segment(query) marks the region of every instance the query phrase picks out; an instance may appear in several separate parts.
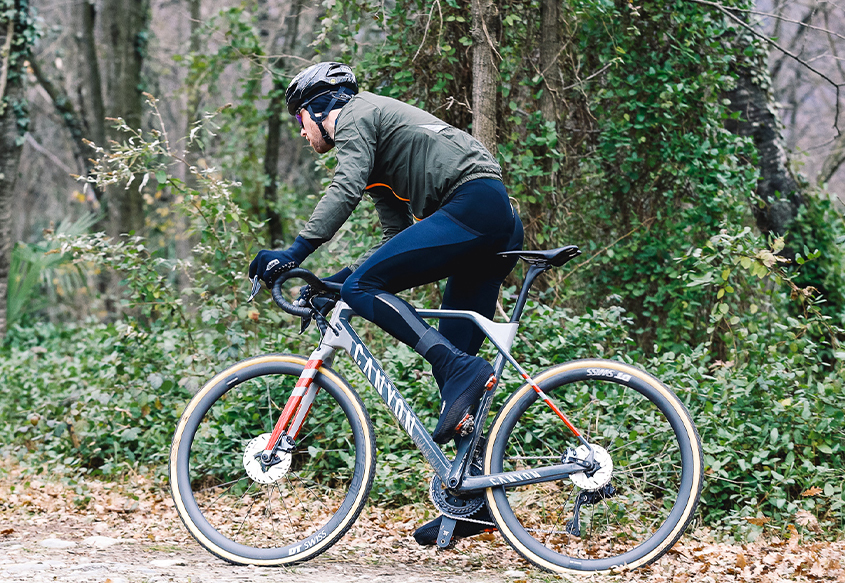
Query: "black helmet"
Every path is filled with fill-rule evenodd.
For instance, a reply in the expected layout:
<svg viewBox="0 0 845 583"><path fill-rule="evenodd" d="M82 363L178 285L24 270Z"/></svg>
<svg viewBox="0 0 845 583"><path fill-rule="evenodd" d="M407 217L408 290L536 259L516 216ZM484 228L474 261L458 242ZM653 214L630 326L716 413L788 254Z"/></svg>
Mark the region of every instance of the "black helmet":
<svg viewBox="0 0 845 583"><path fill-rule="evenodd" d="M290 115L295 115L316 97L332 92L341 87L351 90L353 95L358 93L358 85L354 74L349 66L336 62L325 62L316 64L299 73L291 82L286 91L286 104Z"/></svg>

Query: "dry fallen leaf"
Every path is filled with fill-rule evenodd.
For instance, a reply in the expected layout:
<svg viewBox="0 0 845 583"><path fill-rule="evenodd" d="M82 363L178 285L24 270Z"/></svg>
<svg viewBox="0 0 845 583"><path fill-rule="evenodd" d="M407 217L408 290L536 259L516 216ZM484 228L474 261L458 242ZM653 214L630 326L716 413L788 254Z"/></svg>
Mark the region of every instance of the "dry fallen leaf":
<svg viewBox="0 0 845 583"><path fill-rule="evenodd" d="M818 520L815 515L806 510L796 511L795 518L796 523L809 529L815 532L819 532L820 530Z"/></svg>
<svg viewBox="0 0 845 583"><path fill-rule="evenodd" d="M748 564L746 560L745 556L743 552L738 552L736 558L736 567L740 569L744 569Z"/></svg>
<svg viewBox="0 0 845 583"><path fill-rule="evenodd" d="M767 517L763 516L764 517L745 517L746 521L757 526L763 526L771 520Z"/></svg>
<svg viewBox="0 0 845 583"><path fill-rule="evenodd" d="M815 496L823 492L823 490L816 486L814 486L810 488L801 493L801 496L806 497Z"/></svg>

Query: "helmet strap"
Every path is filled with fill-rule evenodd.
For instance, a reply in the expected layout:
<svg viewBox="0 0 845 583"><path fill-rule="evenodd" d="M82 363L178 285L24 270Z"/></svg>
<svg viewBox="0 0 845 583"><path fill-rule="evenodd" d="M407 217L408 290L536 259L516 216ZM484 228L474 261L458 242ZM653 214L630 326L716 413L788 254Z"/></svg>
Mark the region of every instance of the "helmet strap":
<svg viewBox="0 0 845 583"><path fill-rule="evenodd" d="M310 105L307 106L307 110L310 116L317 126L321 133L322 138L330 146L335 146L334 141L323 126L323 122L327 119L328 115L333 109L335 105L338 101L348 102L352 98L352 94L347 92L348 90L344 87L340 87L337 92L332 94L332 99L325 110L320 113L315 113Z"/></svg>

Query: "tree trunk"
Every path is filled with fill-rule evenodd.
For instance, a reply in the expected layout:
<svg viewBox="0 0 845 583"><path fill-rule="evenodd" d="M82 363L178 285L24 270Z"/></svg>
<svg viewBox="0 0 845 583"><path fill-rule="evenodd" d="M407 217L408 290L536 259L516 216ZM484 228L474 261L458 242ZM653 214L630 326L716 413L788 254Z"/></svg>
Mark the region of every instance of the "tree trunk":
<svg viewBox="0 0 845 583"><path fill-rule="evenodd" d="M101 147L105 146L106 137L105 126L105 107L103 97L101 74L97 54L95 37L96 15L96 4L91 0L83 0L77 14L80 33L79 53L81 61L78 68L82 82L82 89L83 101L80 107L88 129L89 139Z"/></svg>
<svg viewBox="0 0 845 583"><path fill-rule="evenodd" d="M21 33L26 8L23 0L16 0L12 9L0 12L0 339L5 337L7 325L7 315L6 311L11 247L10 231L11 227L11 204L22 147L22 136L19 130L17 107L24 100L24 63L28 52L27 35Z"/></svg>
<svg viewBox="0 0 845 583"><path fill-rule="evenodd" d="M106 93L111 98L108 107L108 117L122 117L131 128L140 129L144 102L141 88L142 84L141 73L147 46L149 11L149 0L105 0L103 5L106 21L106 41L112 58L109 62ZM133 232L140 233L144 227L143 199L138 187L140 180L135 180L127 190L123 184L108 188L109 208L112 229L111 234L117 236ZM125 141L126 137L123 133L110 128L107 132L107 138L120 142Z"/></svg>
<svg viewBox="0 0 845 583"><path fill-rule="evenodd" d="M779 121L773 107L767 89L754 82L755 72L751 67L743 65L738 68L736 88L727 93L731 110L740 113L740 119L726 121L726 128L733 133L745 137L751 137L758 152L758 165L760 176L756 191L760 200L751 205L760 232L782 235L797 215L804 200L795 179L788 168Z"/></svg>
<svg viewBox="0 0 845 583"><path fill-rule="evenodd" d="M557 108L557 99L559 99L559 92L562 85L557 63L561 49L560 18L559 0L541 0L540 9L540 21L541 31L539 53L539 62L544 85L540 101L540 109L545 119L557 121L560 117Z"/></svg>
<svg viewBox="0 0 845 583"><path fill-rule="evenodd" d="M271 98L268 108L268 126L264 162L264 171L267 177L264 193L264 201L267 211L269 243L271 247L280 246L284 241L285 234L282 219L276 210L277 204L279 178L278 163L283 127L282 118L287 115L284 96L287 83L277 75L274 80ZM282 50L282 54L292 54L295 48L299 25L299 18L302 7L302 0L294 0L289 13L286 18L285 33ZM286 61L281 57L274 62L274 70L279 71L285 69Z"/></svg>
<svg viewBox="0 0 845 583"><path fill-rule="evenodd" d="M841 250L831 233L823 205L811 191L804 193L801 186L790 171L772 95L754 79L769 79L763 63L755 65L741 64L736 68L737 86L727 94L732 111L741 113L739 119L726 121L726 128L738 135L752 138L758 154L757 166L761 175L756 190L757 200L751 202L758 229L764 234L783 235L789 232L782 255L791 259L805 248L823 250L822 257L804 265L792 281L800 287L814 287L827 301L820 307L824 312L838 318L845 307L845 283L841 266ZM803 308L793 304L794 309L802 312Z"/></svg>
<svg viewBox="0 0 845 583"><path fill-rule="evenodd" d="M473 136L477 139L495 156L497 151L497 124L498 66L495 59L500 58L496 50L499 27L498 10L494 0L471 0L472 24L471 33L473 41L473 122Z"/></svg>
<svg viewBox="0 0 845 583"><path fill-rule="evenodd" d="M80 34L78 35L79 43L77 54L79 59L77 69L80 76L80 113L84 124L87 129L87 138L100 147L106 147L105 116L105 108L103 95L102 80L96 47L95 32L97 14L95 0L84 0L76 14ZM99 188L93 188L90 192L86 189L86 198L91 205L104 213L102 218L93 228L98 231L107 231L107 203L106 198ZM91 150L86 149L83 156L86 172L91 173Z"/></svg>
<svg viewBox="0 0 845 583"><path fill-rule="evenodd" d="M175 235L175 252L178 260L188 260L191 256L193 244L189 219L185 214L180 212L176 214L177 227ZM200 117L201 93L197 85L190 86L186 84L187 92L184 135L188 137L194 124ZM189 44L189 50L192 55L199 53L201 48L199 32L201 24L201 0L188 0L190 17L189 28L190 37ZM190 166L197 166L200 155L199 149L195 143L188 143L184 153L185 159ZM188 189L195 190L197 186L196 177L183 165L179 165L179 176ZM183 295L190 288L191 284L187 275L181 272L177 276L178 286Z"/></svg>

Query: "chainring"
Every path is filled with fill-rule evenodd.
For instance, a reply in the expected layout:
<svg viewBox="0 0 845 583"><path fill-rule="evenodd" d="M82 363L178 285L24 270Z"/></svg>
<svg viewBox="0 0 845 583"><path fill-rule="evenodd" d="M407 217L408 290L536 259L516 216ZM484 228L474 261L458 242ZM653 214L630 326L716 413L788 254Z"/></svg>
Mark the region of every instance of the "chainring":
<svg viewBox="0 0 845 583"><path fill-rule="evenodd" d="M442 487L442 482L438 476L434 475L431 480L429 490L430 498L437 509L443 514L452 518L459 519L465 518L470 516L477 512L484 504L485 500L483 496L467 499L457 497L449 493L446 489Z"/></svg>
<svg viewBox="0 0 845 583"><path fill-rule="evenodd" d="M243 464L246 472L250 478L256 482L263 484L273 484L286 476L291 465L292 457L291 453L278 451L276 454L280 460L273 465L263 469L261 462L255 457L264 450L271 436L271 433L265 433L254 438L247 443L243 456Z"/></svg>

